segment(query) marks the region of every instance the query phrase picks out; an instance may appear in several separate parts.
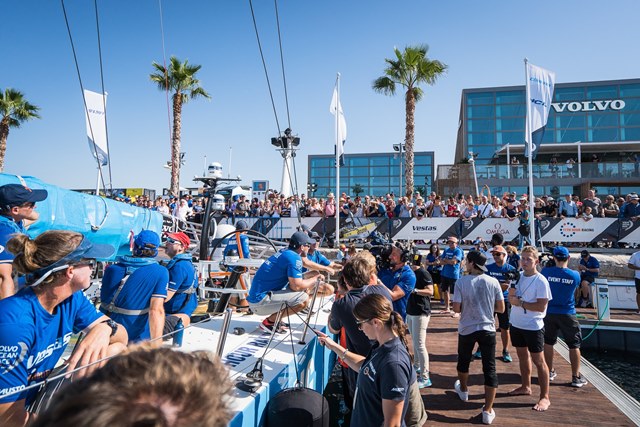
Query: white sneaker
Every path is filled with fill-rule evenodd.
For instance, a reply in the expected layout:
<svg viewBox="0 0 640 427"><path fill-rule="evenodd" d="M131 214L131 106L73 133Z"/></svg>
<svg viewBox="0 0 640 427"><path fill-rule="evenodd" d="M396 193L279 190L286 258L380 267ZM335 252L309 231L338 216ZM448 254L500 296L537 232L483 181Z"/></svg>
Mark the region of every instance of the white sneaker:
<svg viewBox="0 0 640 427"><path fill-rule="evenodd" d="M468 401L468 391L462 391L461 388L460 380L456 380L456 382L454 384L454 388L459 397L462 401Z"/></svg>
<svg viewBox="0 0 640 427"><path fill-rule="evenodd" d="M483 424L491 425L494 420L496 416L495 411L488 412L484 410L484 406L483 408L482 415Z"/></svg>

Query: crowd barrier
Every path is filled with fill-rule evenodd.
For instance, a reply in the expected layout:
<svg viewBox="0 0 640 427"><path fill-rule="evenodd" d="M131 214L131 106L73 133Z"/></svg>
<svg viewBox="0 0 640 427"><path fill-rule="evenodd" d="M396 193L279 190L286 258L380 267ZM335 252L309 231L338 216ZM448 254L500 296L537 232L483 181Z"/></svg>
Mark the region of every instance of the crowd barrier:
<svg viewBox="0 0 640 427"><path fill-rule="evenodd" d="M518 238L519 221L505 218L495 218L463 220L458 218L340 218L340 241L350 241L367 238L372 231L377 231L395 240L421 240L427 242L433 240L441 240L453 235L463 240L474 240L481 238L486 241L490 240L492 235L499 232L503 234L507 242ZM586 221L580 218L544 218L535 221L536 233L537 238L547 242L567 242L578 243L619 242L630 244L640 244L640 221L612 218L596 218ZM243 218L253 230L263 233L272 239L280 240L287 239L297 230L300 221L296 218ZM321 236L334 236L336 223L334 218L307 218L301 218L300 222ZM218 223L233 224L234 218L217 218Z"/></svg>

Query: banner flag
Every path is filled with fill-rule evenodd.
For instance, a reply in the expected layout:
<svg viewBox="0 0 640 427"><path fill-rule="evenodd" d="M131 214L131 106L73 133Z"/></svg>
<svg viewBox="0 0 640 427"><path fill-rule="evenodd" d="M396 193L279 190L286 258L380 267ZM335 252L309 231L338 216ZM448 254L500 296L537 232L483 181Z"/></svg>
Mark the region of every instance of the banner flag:
<svg viewBox="0 0 640 427"><path fill-rule="evenodd" d="M102 94L94 92L88 90L84 90L85 101L87 110L86 113L86 121L88 140L90 150L93 157L97 158L102 166L107 166L109 159L107 144L106 123L106 116L105 111L107 94L105 92L104 99Z"/></svg>
<svg viewBox="0 0 640 427"><path fill-rule="evenodd" d="M336 148L339 159L340 166L344 166L344 146L347 136L347 130L346 123L339 97L337 83L334 89L330 109L331 114L335 116L338 115L336 122Z"/></svg>
<svg viewBox="0 0 640 427"><path fill-rule="evenodd" d="M535 159L543 138L552 102L555 82L555 73L531 64L527 62L527 92L529 96L529 107L527 111L531 114L526 123L532 127L526 133L527 143L530 137L531 139L533 155L532 158ZM526 144L525 152L528 158L528 144Z"/></svg>

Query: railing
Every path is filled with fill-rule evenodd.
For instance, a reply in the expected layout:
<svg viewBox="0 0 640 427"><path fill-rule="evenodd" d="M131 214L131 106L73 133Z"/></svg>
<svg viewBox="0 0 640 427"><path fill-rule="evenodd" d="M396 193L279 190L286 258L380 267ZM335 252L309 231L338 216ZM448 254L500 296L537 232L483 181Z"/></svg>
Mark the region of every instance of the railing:
<svg viewBox="0 0 640 427"><path fill-rule="evenodd" d="M533 177L537 179L552 179L556 178L560 179L573 178L602 178L623 179L635 177L640 177L640 164L632 162L601 162L593 163L576 163L569 165L565 163L560 163L556 165L550 164L533 164ZM476 174L479 179L528 179L528 167L526 164L514 165L486 165L476 164ZM446 174L441 177L439 173L438 179L447 178ZM439 166L438 171L442 171Z"/></svg>

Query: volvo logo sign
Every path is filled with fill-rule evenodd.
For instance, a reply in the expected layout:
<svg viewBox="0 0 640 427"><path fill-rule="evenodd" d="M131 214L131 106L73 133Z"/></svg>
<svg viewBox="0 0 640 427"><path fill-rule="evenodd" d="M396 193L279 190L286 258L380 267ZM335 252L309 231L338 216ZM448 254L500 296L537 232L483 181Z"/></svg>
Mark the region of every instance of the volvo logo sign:
<svg viewBox="0 0 640 427"><path fill-rule="evenodd" d="M561 113L566 111L570 112L593 111L604 111L608 109L619 111L623 109L626 105L624 100L619 99L615 100L607 100L572 102L552 103L552 106L556 113Z"/></svg>

